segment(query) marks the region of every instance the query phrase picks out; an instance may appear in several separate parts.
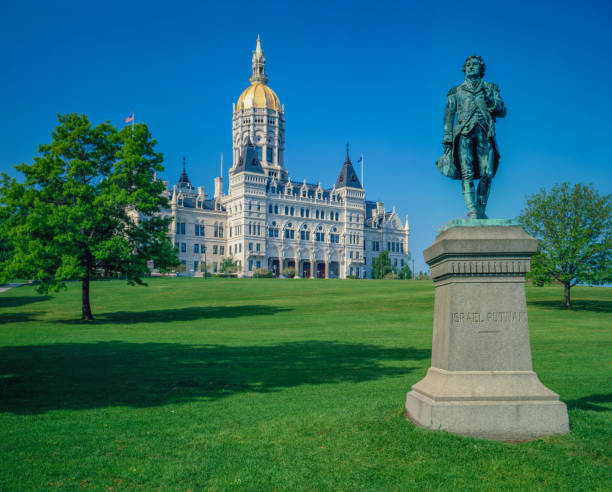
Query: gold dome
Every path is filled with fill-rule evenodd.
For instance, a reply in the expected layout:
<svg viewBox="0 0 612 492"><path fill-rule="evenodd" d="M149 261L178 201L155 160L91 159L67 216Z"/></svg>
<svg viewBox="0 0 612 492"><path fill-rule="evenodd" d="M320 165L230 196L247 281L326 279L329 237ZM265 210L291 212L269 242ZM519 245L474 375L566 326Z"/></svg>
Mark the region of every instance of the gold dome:
<svg viewBox="0 0 612 492"><path fill-rule="evenodd" d="M262 83L254 83L243 92L239 98L237 104L237 111L253 108L264 109L272 109L281 112L281 106L278 98L274 91L266 85Z"/></svg>

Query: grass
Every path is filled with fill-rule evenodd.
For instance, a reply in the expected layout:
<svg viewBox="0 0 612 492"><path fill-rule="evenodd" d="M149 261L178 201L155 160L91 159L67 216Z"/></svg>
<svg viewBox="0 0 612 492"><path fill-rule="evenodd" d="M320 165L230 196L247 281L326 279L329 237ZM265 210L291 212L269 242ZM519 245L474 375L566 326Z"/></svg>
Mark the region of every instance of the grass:
<svg viewBox="0 0 612 492"><path fill-rule="evenodd" d="M402 416L406 391L425 374L430 362L434 289L430 282L200 279L153 279L148 288L130 287L119 281L96 282L92 287L93 323L80 323L80 284L71 284L66 293L39 297L29 285L0 293L0 490L225 490L230 488L249 490L610 490L612 486L612 288L573 288L574 311L561 310L561 288L527 288L534 367L543 383L560 394L569 409L571 433L517 444L484 441L416 428Z"/></svg>

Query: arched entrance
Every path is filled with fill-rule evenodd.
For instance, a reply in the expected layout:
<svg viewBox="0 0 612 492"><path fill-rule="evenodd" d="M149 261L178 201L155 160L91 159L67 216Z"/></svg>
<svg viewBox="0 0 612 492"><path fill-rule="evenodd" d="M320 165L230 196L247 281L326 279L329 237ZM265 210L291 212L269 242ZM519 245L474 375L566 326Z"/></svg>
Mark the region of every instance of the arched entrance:
<svg viewBox="0 0 612 492"><path fill-rule="evenodd" d="M329 263L329 278L339 278L339 269L340 271L339 263L335 261L333 261Z"/></svg>
<svg viewBox="0 0 612 492"><path fill-rule="evenodd" d="M295 260L291 259L287 259L289 260L285 260L285 265L283 268L283 275L288 276L286 277L292 278L296 275ZM293 272L291 275L288 271L289 268L293 269L294 274Z"/></svg>
<svg viewBox="0 0 612 492"><path fill-rule="evenodd" d="M325 276L326 271L325 264L324 262L318 262L316 266L316 277L319 278L325 278L326 274Z"/></svg>
<svg viewBox="0 0 612 492"><path fill-rule="evenodd" d="M301 274L302 278L310 278L311 276L311 265L310 261L304 261L302 264Z"/></svg>

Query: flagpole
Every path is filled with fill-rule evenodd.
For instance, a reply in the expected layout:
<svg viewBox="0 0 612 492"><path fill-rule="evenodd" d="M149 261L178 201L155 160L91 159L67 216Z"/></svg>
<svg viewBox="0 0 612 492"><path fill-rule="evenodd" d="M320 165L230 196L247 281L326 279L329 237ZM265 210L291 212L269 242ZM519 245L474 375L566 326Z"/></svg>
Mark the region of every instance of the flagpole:
<svg viewBox="0 0 612 492"><path fill-rule="evenodd" d="M221 152L220 170L220 175L222 178L223 174L223 152Z"/></svg>
<svg viewBox="0 0 612 492"><path fill-rule="evenodd" d="M364 162L363 151L361 154L361 182L362 188L364 188L365 190L364 181Z"/></svg>

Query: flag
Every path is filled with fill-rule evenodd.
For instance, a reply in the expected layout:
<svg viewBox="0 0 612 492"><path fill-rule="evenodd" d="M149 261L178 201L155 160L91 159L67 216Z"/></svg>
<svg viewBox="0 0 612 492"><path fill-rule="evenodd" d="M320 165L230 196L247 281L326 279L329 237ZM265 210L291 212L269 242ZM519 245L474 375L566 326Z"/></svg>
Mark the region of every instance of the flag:
<svg viewBox="0 0 612 492"><path fill-rule="evenodd" d="M134 121L134 112L132 112L132 114L128 117L125 119L126 124L127 123L129 123Z"/></svg>
<svg viewBox="0 0 612 492"><path fill-rule="evenodd" d="M357 162L358 164L362 162L363 158L364 157L359 157L358 161Z"/></svg>

